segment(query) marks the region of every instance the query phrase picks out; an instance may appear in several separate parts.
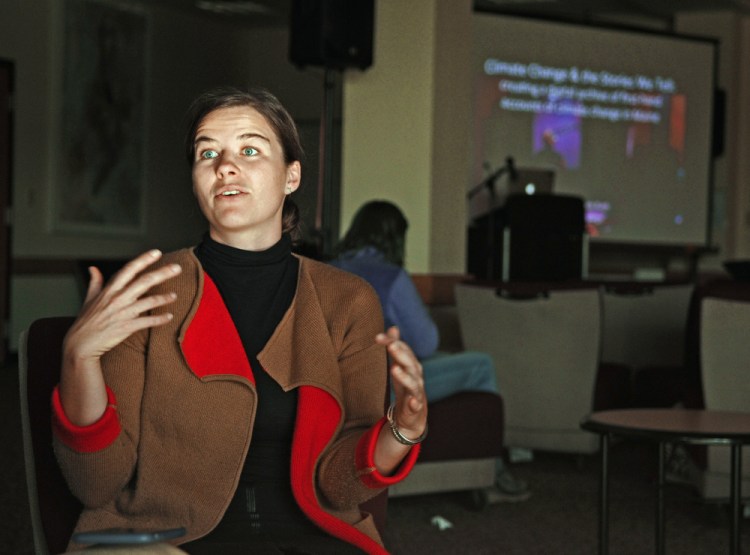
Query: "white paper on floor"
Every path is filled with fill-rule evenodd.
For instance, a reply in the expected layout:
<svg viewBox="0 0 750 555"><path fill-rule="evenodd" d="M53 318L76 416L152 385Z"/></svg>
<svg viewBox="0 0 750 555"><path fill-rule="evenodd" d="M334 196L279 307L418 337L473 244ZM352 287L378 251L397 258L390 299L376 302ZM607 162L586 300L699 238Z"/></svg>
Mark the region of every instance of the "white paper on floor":
<svg viewBox="0 0 750 555"><path fill-rule="evenodd" d="M431 518L431 524L436 527L441 531L449 529L453 527L452 523L440 515L436 515Z"/></svg>

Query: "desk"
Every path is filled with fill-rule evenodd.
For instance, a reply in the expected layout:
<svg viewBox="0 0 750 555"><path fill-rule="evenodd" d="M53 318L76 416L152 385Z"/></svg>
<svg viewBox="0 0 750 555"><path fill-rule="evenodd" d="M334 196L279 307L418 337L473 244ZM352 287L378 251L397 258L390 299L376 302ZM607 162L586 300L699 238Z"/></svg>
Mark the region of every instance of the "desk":
<svg viewBox="0 0 750 555"><path fill-rule="evenodd" d="M599 542L599 553L603 555L608 551L608 459L609 440L611 436L621 436L634 437L658 442L658 466L656 524L656 552L662 555L665 551L664 520L665 444L671 442L731 446L731 501L730 554L740 554L741 492L741 468L742 446L750 443L750 413L703 410L665 409L629 409L596 412L589 415L581 423L582 429L600 434L601 460Z"/></svg>

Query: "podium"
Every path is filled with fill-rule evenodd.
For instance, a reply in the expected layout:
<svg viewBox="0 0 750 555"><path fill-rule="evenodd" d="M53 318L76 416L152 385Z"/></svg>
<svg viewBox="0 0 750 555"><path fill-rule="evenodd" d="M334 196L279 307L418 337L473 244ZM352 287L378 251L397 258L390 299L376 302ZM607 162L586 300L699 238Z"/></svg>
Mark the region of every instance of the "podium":
<svg viewBox="0 0 750 555"><path fill-rule="evenodd" d="M588 265L588 237L585 231L584 201L582 197L571 195L543 194L536 195L514 194L508 196L504 204L475 219L468 228L467 271L479 280L526 281L560 281L586 278Z"/></svg>

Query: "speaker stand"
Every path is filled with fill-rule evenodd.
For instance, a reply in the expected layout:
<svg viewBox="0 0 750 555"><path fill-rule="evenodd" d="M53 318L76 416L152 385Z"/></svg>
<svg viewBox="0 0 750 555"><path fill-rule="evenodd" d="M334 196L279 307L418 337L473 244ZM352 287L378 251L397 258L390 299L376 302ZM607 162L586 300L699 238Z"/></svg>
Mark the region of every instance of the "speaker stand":
<svg viewBox="0 0 750 555"><path fill-rule="evenodd" d="M323 105L320 123L319 144L319 160L315 224L321 254L328 255L332 250L336 238L333 235L332 219L334 210L333 177L333 140L335 101L335 88L340 71L326 66L324 74L324 84Z"/></svg>

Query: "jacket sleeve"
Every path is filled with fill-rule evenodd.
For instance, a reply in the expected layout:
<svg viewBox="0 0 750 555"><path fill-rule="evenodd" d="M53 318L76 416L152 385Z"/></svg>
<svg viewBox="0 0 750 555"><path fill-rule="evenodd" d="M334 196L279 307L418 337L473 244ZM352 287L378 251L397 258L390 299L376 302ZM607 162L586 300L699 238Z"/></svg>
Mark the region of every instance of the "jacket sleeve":
<svg viewBox="0 0 750 555"><path fill-rule="evenodd" d="M144 348L146 331L134 335L101 358L109 399L109 406L100 420L90 426L76 427L68 421L57 399L57 391L53 397L53 443L58 462L72 492L86 507L93 508L102 506L116 497L131 479L135 470L140 424L139 414L144 384Z"/></svg>
<svg viewBox="0 0 750 555"><path fill-rule="evenodd" d="M323 456L319 465L317 478L319 487L328 502L336 509L346 509L357 505L376 495L384 488L403 479L412 467L419 451L419 446L413 447L398 469L390 476L383 476L374 468L374 453L378 435L385 421L384 417L388 369L385 348L375 343L375 335L383 330L383 322L379 299L369 286L359 290L357 297L348 310L347 332L343 335L339 350L339 368L343 382L344 420L340 433L331 448Z"/></svg>

